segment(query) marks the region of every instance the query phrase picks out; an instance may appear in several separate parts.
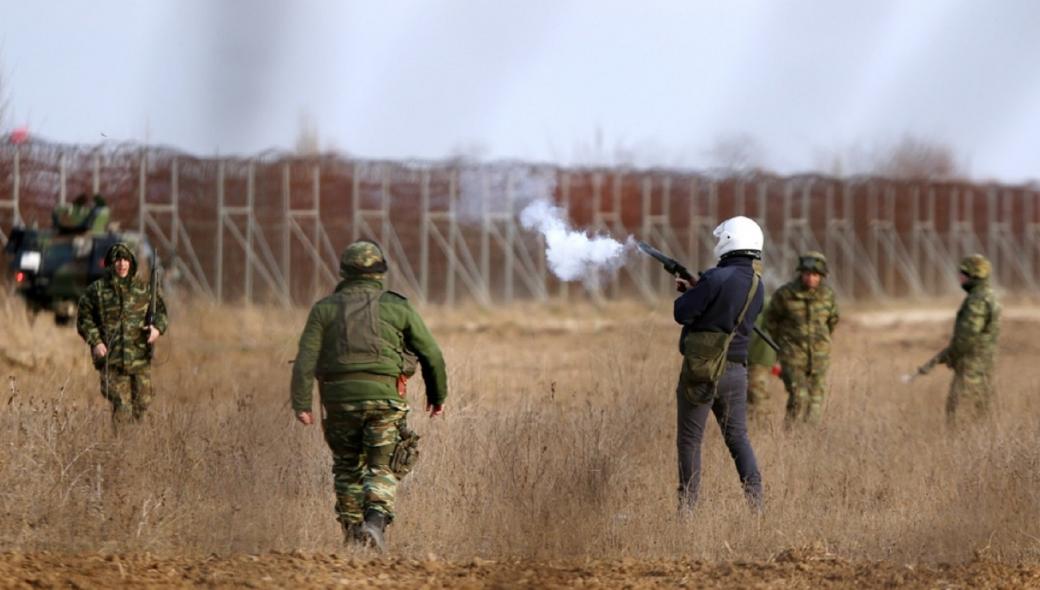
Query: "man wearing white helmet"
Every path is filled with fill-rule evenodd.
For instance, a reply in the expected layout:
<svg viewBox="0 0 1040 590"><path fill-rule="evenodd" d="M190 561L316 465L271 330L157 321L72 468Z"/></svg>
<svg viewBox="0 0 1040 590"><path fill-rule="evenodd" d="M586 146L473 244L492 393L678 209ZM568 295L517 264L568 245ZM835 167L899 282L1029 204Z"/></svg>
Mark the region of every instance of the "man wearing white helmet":
<svg viewBox="0 0 1040 590"><path fill-rule="evenodd" d="M714 413L736 467L746 496L753 509L760 510L762 503L762 481L747 430L746 368L749 338L755 321L763 307L764 295L758 263L761 258L764 238L761 228L750 218L739 216L725 221L715 229L717 266L707 271L693 284L677 278L677 289L683 293L674 302L674 318L683 327L680 342L683 366L677 391L677 437L680 510L692 508L698 498L700 475L700 449L709 412Z"/></svg>

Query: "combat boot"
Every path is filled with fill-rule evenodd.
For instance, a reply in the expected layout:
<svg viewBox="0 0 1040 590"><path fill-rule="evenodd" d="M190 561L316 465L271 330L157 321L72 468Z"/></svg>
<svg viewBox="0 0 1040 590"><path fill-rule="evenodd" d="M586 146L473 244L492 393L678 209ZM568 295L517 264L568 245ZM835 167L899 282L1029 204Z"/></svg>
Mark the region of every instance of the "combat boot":
<svg viewBox="0 0 1040 590"><path fill-rule="evenodd" d="M342 525L344 536L344 545L365 544L365 537L362 532L362 523L346 523Z"/></svg>
<svg viewBox="0 0 1040 590"><path fill-rule="evenodd" d="M361 535L364 543L369 546L375 548L380 551L385 551L385 541L384 534L388 519L385 514L374 510L370 510L366 512L364 521L361 527Z"/></svg>

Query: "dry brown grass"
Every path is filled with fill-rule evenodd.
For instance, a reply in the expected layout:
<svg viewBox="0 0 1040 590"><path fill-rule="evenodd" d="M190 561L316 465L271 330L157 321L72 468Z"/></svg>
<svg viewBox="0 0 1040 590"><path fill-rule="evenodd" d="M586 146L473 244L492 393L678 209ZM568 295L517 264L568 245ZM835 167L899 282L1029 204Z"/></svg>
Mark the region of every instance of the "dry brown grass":
<svg viewBox="0 0 1040 590"><path fill-rule="evenodd" d="M667 301L655 308L619 303L605 308L527 305L500 312L428 309L425 314L446 351L452 391L444 420L413 419L425 442L420 467L402 485L391 541L399 555L496 558L510 556L767 559L790 547L821 546L840 556L901 562L961 561L979 552L1003 561L1040 561L1040 362L1040 324L1025 317L1005 324L999 375L1000 404L993 423L946 430L942 410L949 375L939 371L907 389L896 379L943 343L948 323L918 322L892 328L857 324L854 313L840 329L824 427L788 432L779 427L783 394L777 381L772 391L776 422L757 426L752 434L767 488L767 514L759 520L745 510L731 461L714 426L705 440L704 500L692 519L680 522L675 516L674 384L678 361ZM0 549L177 553L226 553L297 549L338 551L340 534L332 515L330 459L318 429L295 425L286 401L291 357L305 311L258 308L243 311L174 301L172 334L161 343L154 377L160 393L149 423L115 438L85 348L72 330L55 328L45 316L30 326L17 302L0 299L0 363L10 385L0 404ZM419 409L422 385L415 382L410 395Z"/></svg>

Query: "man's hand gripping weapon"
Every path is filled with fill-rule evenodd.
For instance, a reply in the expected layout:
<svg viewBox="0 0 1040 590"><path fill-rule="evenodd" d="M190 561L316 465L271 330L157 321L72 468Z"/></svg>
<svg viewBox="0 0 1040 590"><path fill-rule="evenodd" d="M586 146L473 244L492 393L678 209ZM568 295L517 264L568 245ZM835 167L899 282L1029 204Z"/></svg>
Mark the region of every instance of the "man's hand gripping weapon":
<svg viewBox="0 0 1040 590"><path fill-rule="evenodd" d="M641 241L637 241L637 245L641 251L655 259L662 264L666 272L686 281L692 285L696 283L696 279L692 275L685 266L646 243ZM777 343L767 334L754 325L754 332L760 336L773 350L779 352L780 349Z"/></svg>

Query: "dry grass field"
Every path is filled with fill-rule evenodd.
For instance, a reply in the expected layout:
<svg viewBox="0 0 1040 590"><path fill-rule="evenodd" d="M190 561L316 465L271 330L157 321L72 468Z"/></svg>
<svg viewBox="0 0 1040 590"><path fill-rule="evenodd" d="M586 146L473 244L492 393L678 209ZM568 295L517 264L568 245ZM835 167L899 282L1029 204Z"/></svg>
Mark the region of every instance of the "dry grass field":
<svg viewBox="0 0 1040 590"><path fill-rule="evenodd" d="M0 585L274 585L358 583L448 586L613 584L816 587L850 585L1040 585L1040 315L1025 305L1009 305L1001 342L998 410L991 421L949 430L942 415L949 373L943 368L907 387L897 377L927 359L948 337L956 301L943 302L933 309L849 310L838 331L825 423L817 429L782 429L783 387L773 382L774 421L754 425L752 436L766 486L766 514L756 518L745 508L731 461L714 426L706 434L702 501L692 518L680 520L675 512L674 388L678 359L669 301L652 308L638 303L521 305L499 311L426 309L424 314L447 354L451 391L446 416L432 421L421 415L422 380L410 383L414 427L425 437L421 464L401 485L397 520L389 531L392 556L379 558L343 549L332 509L330 459L318 428L295 424L287 403L288 372L306 310L224 308L182 301L171 301L172 332L160 342L154 374L158 399L147 423L115 436L86 349L73 330L56 328L46 316L31 324L18 301L0 298L0 365L5 381L0 406Z"/></svg>

